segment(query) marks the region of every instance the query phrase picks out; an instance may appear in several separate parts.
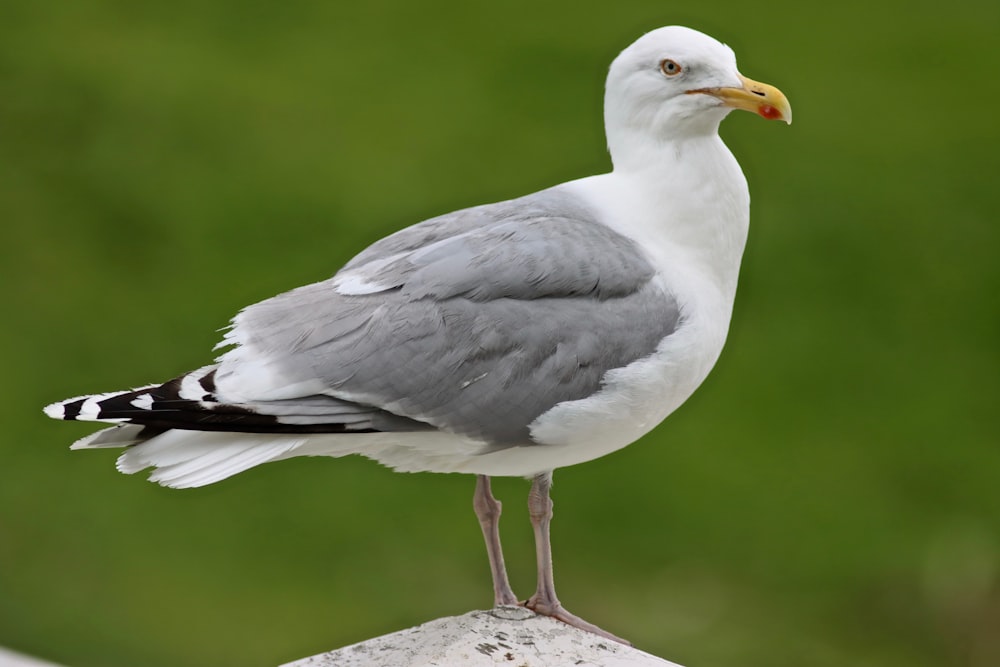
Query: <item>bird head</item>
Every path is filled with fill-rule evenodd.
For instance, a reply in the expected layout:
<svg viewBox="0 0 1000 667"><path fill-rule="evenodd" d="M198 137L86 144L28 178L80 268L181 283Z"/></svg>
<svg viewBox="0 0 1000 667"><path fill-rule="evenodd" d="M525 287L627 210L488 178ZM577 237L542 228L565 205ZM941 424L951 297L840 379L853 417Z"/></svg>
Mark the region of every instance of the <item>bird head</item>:
<svg viewBox="0 0 1000 667"><path fill-rule="evenodd" d="M733 109L750 110L765 118L791 122L791 108L785 95L773 86L744 77L737 69L735 53L729 47L700 32L680 26L668 26L646 33L624 50L612 63L606 83L605 113L609 144L613 147L618 140L647 141L668 140L717 132L719 123Z"/></svg>

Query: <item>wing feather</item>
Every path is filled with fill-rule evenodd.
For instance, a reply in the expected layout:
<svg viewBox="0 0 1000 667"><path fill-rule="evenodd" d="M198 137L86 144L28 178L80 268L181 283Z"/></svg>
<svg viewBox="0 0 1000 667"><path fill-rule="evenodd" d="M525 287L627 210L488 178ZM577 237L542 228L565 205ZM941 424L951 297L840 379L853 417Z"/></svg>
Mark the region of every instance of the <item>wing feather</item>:
<svg viewBox="0 0 1000 667"><path fill-rule="evenodd" d="M220 396L237 404L256 400L247 386L281 394L281 385L322 387L322 393L496 445L531 444L527 425L557 403L585 398L598 390L606 373L650 354L680 323L678 302L653 280L654 270L635 243L598 222L592 212L561 191L545 191L526 198L470 209L427 221L384 239L364 252L331 279L288 292L245 309L236 318L228 339L237 346L222 356L215 378Z"/></svg>

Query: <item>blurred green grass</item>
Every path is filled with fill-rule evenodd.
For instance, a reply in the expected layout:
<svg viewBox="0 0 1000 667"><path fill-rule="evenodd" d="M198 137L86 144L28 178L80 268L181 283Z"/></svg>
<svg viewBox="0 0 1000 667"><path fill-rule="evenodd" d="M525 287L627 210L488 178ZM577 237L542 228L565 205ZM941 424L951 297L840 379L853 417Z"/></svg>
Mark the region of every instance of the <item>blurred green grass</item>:
<svg viewBox="0 0 1000 667"><path fill-rule="evenodd" d="M784 0L766 5L728 2L679 9L655 2L475 5L470 3L7 2L0 12L0 286L4 300L0 520L0 644L77 666L271 665L490 603L488 571L471 505L471 477L394 474L364 460L302 460L269 465L207 489L176 493L115 473L110 453L71 454L65 447L87 429L45 420L39 407L58 398L161 380L210 360L219 329L240 307L284 289L326 277L366 244L408 223L455 208L509 197L608 168L600 119L601 84L610 59L641 32L672 22L700 28L734 46L745 74L781 86L794 104L796 122L790 128L734 113L723 132L751 180L753 223L729 345L712 377L694 398L651 436L614 456L556 473L554 545L561 597L570 609L688 667L987 666L1000 664L1000 452L997 416L1000 322L996 176L1000 173L995 67L1000 5L986 2L801 5ZM499 480L508 563L521 596L535 585L524 481Z"/></svg>

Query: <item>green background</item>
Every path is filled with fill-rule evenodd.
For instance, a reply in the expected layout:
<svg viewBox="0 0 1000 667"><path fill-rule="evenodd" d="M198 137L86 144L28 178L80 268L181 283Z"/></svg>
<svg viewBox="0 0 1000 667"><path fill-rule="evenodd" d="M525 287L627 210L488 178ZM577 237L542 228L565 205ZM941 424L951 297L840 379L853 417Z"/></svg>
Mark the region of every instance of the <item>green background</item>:
<svg viewBox="0 0 1000 667"><path fill-rule="evenodd" d="M994 667L1000 663L1000 307L997 50L1000 2L683 3L651 2L17 2L0 7L0 355L0 644L79 667L273 665L491 603L488 567L471 505L472 477L395 474L365 459L304 459L266 466L208 488L175 492L114 471L112 452L69 453L67 445L93 429L45 420L41 406L69 396L145 384L209 362L221 328L241 306L330 274L368 243L409 223L456 208L515 196L608 168L600 117L603 76L616 53L644 31L675 22L704 30L736 48L744 74L780 86L796 110L792 127L734 113L722 131L751 181L753 221L729 343L714 373L695 397L649 437L618 454L556 473L554 544L559 595L570 610L686 667ZM495 490L506 503L504 538L514 588L525 598L535 585L523 480L498 480Z"/></svg>

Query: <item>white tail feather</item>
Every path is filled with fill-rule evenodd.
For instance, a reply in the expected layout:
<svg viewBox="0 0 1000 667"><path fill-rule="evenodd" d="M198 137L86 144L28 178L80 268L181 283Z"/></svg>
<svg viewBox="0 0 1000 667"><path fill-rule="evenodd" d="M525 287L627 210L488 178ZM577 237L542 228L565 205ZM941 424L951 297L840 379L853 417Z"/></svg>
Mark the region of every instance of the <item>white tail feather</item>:
<svg viewBox="0 0 1000 667"><path fill-rule="evenodd" d="M142 425L125 424L103 430L81 439L73 445L73 449L128 447L117 460L117 468L121 473L132 474L153 467L149 480L171 488L191 488L212 484L265 463L301 456L321 456L338 457L359 453L400 471L469 472L468 464L482 454L482 444L461 437L430 431L410 433L314 434L278 434L172 429L146 439L141 435Z"/></svg>
<svg viewBox="0 0 1000 667"><path fill-rule="evenodd" d="M150 467L157 468L148 479L172 488L190 488L211 484L261 464L285 457L305 442L302 436L170 430L132 447L122 454L117 461L118 470L129 475Z"/></svg>
<svg viewBox="0 0 1000 667"><path fill-rule="evenodd" d="M122 424L95 432L76 441L71 445L70 450L106 448L118 448L130 446L143 442L145 438L139 437L140 432L145 428L141 425Z"/></svg>

